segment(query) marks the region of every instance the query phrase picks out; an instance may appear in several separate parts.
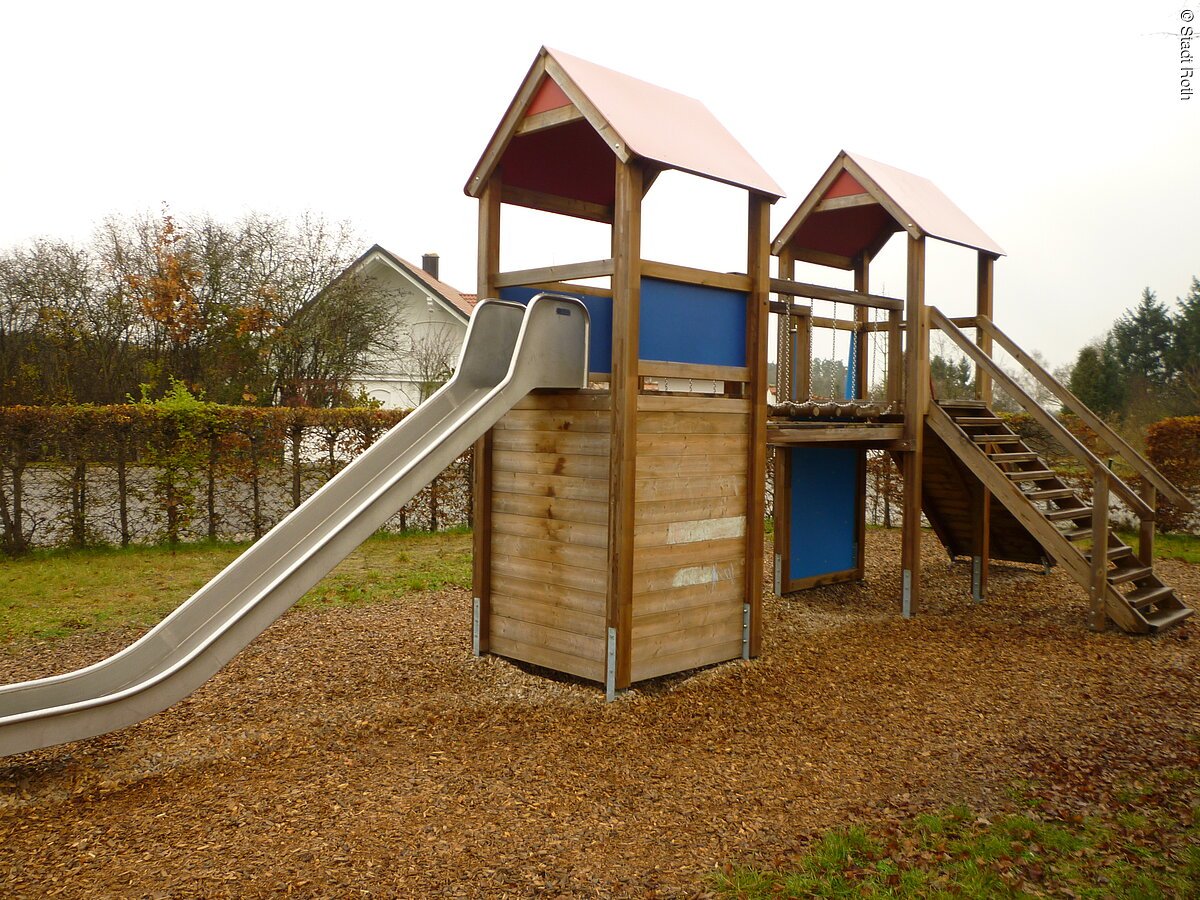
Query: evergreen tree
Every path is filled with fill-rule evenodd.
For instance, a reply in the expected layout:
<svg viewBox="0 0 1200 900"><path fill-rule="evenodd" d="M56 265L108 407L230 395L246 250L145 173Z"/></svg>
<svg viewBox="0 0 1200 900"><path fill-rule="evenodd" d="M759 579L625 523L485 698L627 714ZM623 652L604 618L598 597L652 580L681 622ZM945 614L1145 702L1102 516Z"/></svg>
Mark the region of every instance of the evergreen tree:
<svg viewBox="0 0 1200 900"><path fill-rule="evenodd" d="M1118 415L1123 410L1124 400L1120 367L1109 347L1108 339L1087 345L1080 350L1068 381L1068 387L1084 404L1103 417Z"/></svg>
<svg viewBox="0 0 1200 900"><path fill-rule="evenodd" d="M1121 368L1126 387L1153 388L1165 386L1173 374L1170 364L1173 324L1168 310L1148 286L1144 290L1137 306L1120 317L1114 325L1110 333L1111 348Z"/></svg>
<svg viewBox="0 0 1200 900"><path fill-rule="evenodd" d="M935 396L939 399L968 399L974 396L972 365L966 357L946 358L939 354L932 354L930 361L930 376L933 383Z"/></svg>
<svg viewBox="0 0 1200 900"><path fill-rule="evenodd" d="M1169 362L1175 375L1175 395L1180 406L1179 413L1183 415L1200 415L1200 279L1193 277L1189 293L1178 299L1179 309L1172 317L1173 336Z"/></svg>

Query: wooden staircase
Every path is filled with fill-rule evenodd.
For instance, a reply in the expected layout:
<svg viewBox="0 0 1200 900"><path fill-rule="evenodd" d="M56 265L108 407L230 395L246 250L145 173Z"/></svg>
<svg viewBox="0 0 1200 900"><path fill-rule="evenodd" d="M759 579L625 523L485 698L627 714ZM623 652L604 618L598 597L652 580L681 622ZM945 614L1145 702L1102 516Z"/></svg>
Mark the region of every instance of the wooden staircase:
<svg viewBox="0 0 1200 900"><path fill-rule="evenodd" d="M1093 595L1093 606L1101 605L1105 615L1124 630L1136 633L1152 633L1175 626L1193 613L1154 571L1150 552L1139 552L1122 541L1108 525L1106 488L1100 497L1106 507L1099 513L1053 470L981 401L945 401L931 405L926 420L928 437L937 437L929 446L950 451L1047 553ZM1092 554L1097 522L1105 550L1102 567ZM926 496L931 522L938 516L936 499Z"/></svg>

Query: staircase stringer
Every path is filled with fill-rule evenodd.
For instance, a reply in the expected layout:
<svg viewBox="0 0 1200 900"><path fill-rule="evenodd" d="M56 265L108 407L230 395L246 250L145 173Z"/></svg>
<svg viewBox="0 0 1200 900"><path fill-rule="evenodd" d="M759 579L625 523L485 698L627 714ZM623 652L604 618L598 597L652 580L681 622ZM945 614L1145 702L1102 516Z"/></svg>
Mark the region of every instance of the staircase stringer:
<svg viewBox="0 0 1200 900"><path fill-rule="evenodd" d="M1037 540L1050 556L1069 573L1074 580L1086 589L1090 589L1092 578L1090 563L1069 540L1050 523L1025 495L987 456L983 450L971 441L947 413L935 404L931 404L926 419L931 428L980 481ZM1129 606L1115 589L1105 584L1105 611L1117 626L1128 632L1143 633L1151 631L1151 625L1138 611Z"/></svg>

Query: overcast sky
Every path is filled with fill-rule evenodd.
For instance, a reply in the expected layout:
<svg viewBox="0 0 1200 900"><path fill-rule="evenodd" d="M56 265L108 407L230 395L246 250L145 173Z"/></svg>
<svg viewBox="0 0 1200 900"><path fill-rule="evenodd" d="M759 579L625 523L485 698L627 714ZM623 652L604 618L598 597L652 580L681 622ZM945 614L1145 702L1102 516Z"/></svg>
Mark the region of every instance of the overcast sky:
<svg viewBox="0 0 1200 900"><path fill-rule="evenodd" d="M290 214L309 209L354 223L366 245L377 242L413 262L429 249L441 254L443 278L463 290L474 290L475 205L462 187L539 47L544 44L701 99L789 194L773 209L772 230L778 230L840 148L845 148L931 178L1009 253L997 266L996 320L1021 343L1061 365L1150 287L1172 302L1200 272L1200 98L1180 100L1180 26L1200 0L1104 3L1022 2L695 3L406 3L128 2L5 4L0 45L5 120L0 148L0 245L12 245L39 235L83 239L105 215L156 209L165 200L179 216L204 211L229 220L250 209ZM723 270L744 269L744 201L734 190L677 174L660 180L646 201L645 256ZM607 256L605 228L506 209L502 264L513 268ZM948 246L930 250L929 299L953 314L973 309L974 254ZM873 290L903 294L902 247L891 246L873 269Z"/></svg>

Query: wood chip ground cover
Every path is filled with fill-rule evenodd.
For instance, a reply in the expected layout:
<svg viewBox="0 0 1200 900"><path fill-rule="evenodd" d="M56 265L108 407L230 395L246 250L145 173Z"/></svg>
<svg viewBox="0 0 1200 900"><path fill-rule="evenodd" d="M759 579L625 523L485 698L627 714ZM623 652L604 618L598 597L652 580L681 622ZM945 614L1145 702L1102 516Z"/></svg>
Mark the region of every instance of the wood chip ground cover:
<svg viewBox="0 0 1200 900"><path fill-rule="evenodd" d="M291 896L442 897L687 897L706 890L706 876L728 860L770 862L799 852L824 830L853 823L889 823L962 802L984 815L1011 809L1013 783L1037 784L1051 811L1085 815L1107 794L1161 769L1196 764L1200 709L1200 642L1196 622L1154 639L1085 630L1085 594L1061 574L1014 566L996 567L989 603L970 603L968 567L948 568L934 537L925 535L926 608L906 623L897 614L899 534L869 533L867 581L765 602L764 656L650 683L608 706L599 687L470 654L470 596L463 590L430 591L382 606L298 610L286 616L194 696L145 723L107 736L0 760L0 895L8 897L258 897ZM125 631L18 647L0 658L0 680L6 682L84 664L124 646L137 632ZM1163 575L1191 605L1200 602L1200 566L1164 560Z"/></svg>

